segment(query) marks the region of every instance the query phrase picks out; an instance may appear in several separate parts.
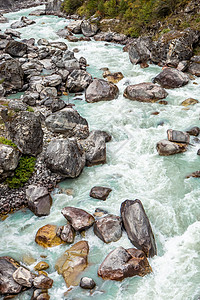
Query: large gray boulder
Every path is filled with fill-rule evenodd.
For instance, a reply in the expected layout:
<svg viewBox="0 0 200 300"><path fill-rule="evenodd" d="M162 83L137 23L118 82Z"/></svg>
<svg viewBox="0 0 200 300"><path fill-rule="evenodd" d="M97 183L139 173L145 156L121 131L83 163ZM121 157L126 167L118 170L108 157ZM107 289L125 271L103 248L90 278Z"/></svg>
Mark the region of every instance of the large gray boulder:
<svg viewBox="0 0 200 300"><path fill-rule="evenodd" d="M26 44L13 40L11 40L7 45L5 49L5 52L9 54L14 57L20 57L24 56L27 52L27 48L28 48Z"/></svg>
<svg viewBox="0 0 200 300"><path fill-rule="evenodd" d="M164 140L159 141L156 146L156 148L158 152L159 155L163 156L167 156L179 153L185 152L187 149L187 144L185 143L178 143L169 141L164 139Z"/></svg>
<svg viewBox="0 0 200 300"><path fill-rule="evenodd" d="M85 230L86 229L92 226L95 221L94 217L92 215L85 211L85 210L73 207L64 207L61 212L63 215L68 221L74 229L74 230L79 231Z"/></svg>
<svg viewBox="0 0 200 300"><path fill-rule="evenodd" d="M26 197L28 204L28 208L37 216L42 217L40 216L45 216L50 214L50 210L52 203L52 199L49 193L47 188L39 186L34 185L30 185L26 190Z"/></svg>
<svg viewBox="0 0 200 300"><path fill-rule="evenodd" d="M3 58L0 63L0 78L4 80L2 84L4 88L7 93L14 91L18 91L22 89L24 82L24 73L19 62L16 60L8 56L5 61Z"/></svg>
<svg viewBox="0 0 200 300"><path fill-rule="evenodd" d="M0 257L0 295L13 294L17 294L21 292L22 288L22 286L16 282L13 278L13 273L20 267L19 263L10 257L6 256L2 256L4 257Z"/></svg>
<svg viewBox="0 0 200 300"><path fill-rule="evenodd" d="M22 112L17 113L11 118L10 118L6 116L5 115L4 120L9 137L17 146L22 153L25 154L36 156L42 151L43 145L43 132L42 130L40 117L36 115L32 112L24 111L20 111Z"/></svg>
<svg viewBox="0 0 200 300"><path fill-rule="evenodd" d="M112 100L118 97L119 91L117 86L112 83L106 81L102 79L94 79L92 83L87 88L85 93L86 101L90 103L101 101Z"/></svg>
<svg viewBox="0 0 200 300"><path fill-rule="evenodd" d="M139 37L139 38L134 40L130 46L128 51L129 55L129 58L132 64L136 64L146 62L150 59L152 45L152 41L151 38L147 37Z"/></svg>
<svg viewBox="0 0 200 300"><path fill-rule="evenodd" d="M45 9L45 14L53 14L59 12L60 12L61 8L62 0L49 0L46 2Z"/></svg>
<svg viewBox="0 0 200 300"><path fill-rule="evenodd" d="M143 251L147 256L148 257L152 257L157 254L157 250L155 241L154 237L149 220L146 214L142 204L140 200L136 199L137 200L128 200L124 201L121 205L121 214L123 222L124 227L130 240L135 247Z"/></svg>
<svg viewBox="0 0 200 300"><path fill-rule="evenodd" d="M102 164L106 163L106 148L105 137L97 131L92 131L87 139L80 141L81 144L84 149L86 156L86 164L87 166L91 166L95 165Z"/></svg>
<svg viewBox="0 0 200 300"><path fill-rule="evenodd" d="M85 154L82 148L78 144L76 139L74 138L70 138L72 139L64 139L54 140L50 142L46 150L45 155L45 161L47 165L48 168L64 177L74 178L79 176L85 165L86 160L85 158Z"/></svg>
<svg viewBox="0 0 200 300"><path fill-rule="evenodd" d="M73 33L78 34L82 33L81 32L81 26L82 20L76 20L71 22L67 25L67 29Z"/></svg>
<svg viewBox="0 0 200 300"><path fill-rule="evenodd" d="M66 88L70 91L68 92L74 93L84 91L89 85L92 81L92 76L87 72L83 70L73 70L70 74L67 79L66 86Z"/></svg>
<svg viewBox="0 0 200 300"><path fill-rule="evenodd" d="M10 27L13 29L27 27L25 26L31 25L36 23L34 20L30 19L26 18L28 17L22 16L20 20L21 21L17 21L13 23L12 23Z"/></svg>
<svg viewBox="0 0 200 300"><path fill-rule="evenodd" d="M11 175L16 168L18 164L20 156L20 152L16 149L15 148L8 145L2 144L0 144L0 181Z"/></svg>
<svg viewBox="0 0 200 300"><path fill-rule="evenodd" d="M188 69L188 72L196 76L200 77L200 56L193 56L191 59Z"/></svg>
<svg viewBox="0 0 200 300"><path fill-rule="evenodd" d="M104 217L101 218L95 222L94 227L94 232L102 241L106 243L115 242L121 238L122 234L121 222L121 218L117 216L109 214Z"/></svg>
<svg viewBox="0 0 200 300"><path fill-rule="evenodd" d="M98 24L92 23L91 23L87 20L83 20L81 23L81 30L84 36L89 37L91 37L95 35L99 29L97 25Z"/></svg>
<svg viewBox="0 0 200 300"><path fill-rule="evenodd" d="M127 86L124 92L124 97L125 97L131 100L135 100L143 102L154 102L160 99L163 99L167 97L168 93L161 87L155 84L151 83L141 83L139 84Z"/></svg>
<svg viewBox="0 0 200 300"><path fill-rule="evenodd" d="M77 111L72 108L65 108L48 116L45 121L47 128L51 131L55 133L61 133L67 137L75 137L84 139L88 137L89 133L89 131L88 124L86 119L80 116L80 115Z"/></svg>
<svg viewBox="0 0 200 300"><path fill-rule="evenodd" d="M129 249L125 249L122 247L118 247L109 253L103 262L100 266L98 270L98 275L102 277L103 279L108 280L122 280L125 278L135 276L144 276L152 271L152 270L145 255L143 251L136 249L133 248Z"/></svg>
<svg viewBox="0 0 200 300"><path fill-rule="evenodd" d="M188 76L184 73L176 69L170 68L165 68L163 71L154 78L153 82L156 83L160 84L163 88L176 88L181 87L185 85L189 82L189 80Z"/></svg>

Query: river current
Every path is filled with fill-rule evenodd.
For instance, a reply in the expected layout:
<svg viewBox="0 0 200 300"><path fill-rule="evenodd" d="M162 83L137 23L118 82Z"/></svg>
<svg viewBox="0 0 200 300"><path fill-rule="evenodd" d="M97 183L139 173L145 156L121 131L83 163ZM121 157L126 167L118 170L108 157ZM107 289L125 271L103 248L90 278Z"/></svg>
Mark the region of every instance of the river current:
<svg viewBox="0 0 200 300"><path fill-rule="evenodd" d="M50 216L39 218L35 216L28 210L16 212L1 223L0 238L0 256L9 255L22 263L27 255L36 260L28 267L33 270L38 261L46 260L50 264L49 275L54 281L54 285L49 291L52 300L68 299L73 300L84 299L107 300L197 300L200 296L200 226L199 209L200 191L199 178L185 178L188 174L200 169L200 158L197 154L200 144L191 145L186 153L165 157L159 156L156 150L156 143L160 140L166 138L166 129L186 130L192 126L200 126L199 115L200 103L192 106L187 110L179 103L188 98L194 98L200 100L200 78L193 79L184 87L168 91L168 105L152 104L128 100L123 97L123 92L127 84L134 84L144 82L150 82L162 69L152 64L147 70L131 64L127 53L123 52L121 45L93 41L72 43L57 36L56 31L66 26L71 21L53 16L28 16L37 23L17 30L21 32L21 38L45 38L50 41L64 41L70 50L77 48L81 51L74 54L78 58L82 56L86 58L89 65L87 71L95 77L102 78L102 67L108 67L111 72L121 71L125 78L118 83L120 94L117 100L88 104L82 96L82 101L74 99L74 95L70 96L70 102L75 104L75 108L88 121L90 130L97 129L108 131L112 136L111 142L107 143L107 164L85 168L79 178L65 180L52 193L53 201ZM66 221L61 213L61 209L66 206L73 206L81 208L93 214L97 207L119 216L121 203L127 199L140 199L151 222L158 249L158 255L149 260L154 272L142 278L136 277L126 279L121 282L104 281L97 276L97 268L110 251L119 246L127 248L133 247L124 231L121 239L115 243L105 244L94 234L91 228L86 231L84 239L88 241L90 249L88 258L90 266L80 275L92 277L97 282L97 287L93 294L78 287L74 287L64 296L67 289L62 276L57 274L54 268L55 261L69 246L65 245L44 249L35 243L35 235L38 229L47 224L65 225ZM96 185L112 187L112 192L106 201L97 200L89 197L90 189ZM5 15L11 23L23 16L27 16L36 7ZM28 291L19 295L14 299L25 300L30 300L32 292ZM80 235L76 235L75 243L84 238ZM0 24L2 30L8 28L8 24ZM152 115L154 111L159 111L159 115ZM47 256L44 260L40 255ZM63 99L68 100L65 95Z"/></svg>

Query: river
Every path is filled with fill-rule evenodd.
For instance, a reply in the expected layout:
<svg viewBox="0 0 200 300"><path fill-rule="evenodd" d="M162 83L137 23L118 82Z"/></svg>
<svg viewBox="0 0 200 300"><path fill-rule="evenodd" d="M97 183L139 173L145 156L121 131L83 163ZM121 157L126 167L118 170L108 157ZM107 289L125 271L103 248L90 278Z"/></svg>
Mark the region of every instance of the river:
<svg viewBox="0 0 200 300"><path fill-rule="evenodd" d="M185 130L192 126L200 126L199 115L200 102L186 110L179 103L188 98L200 99L200 78L191 81L184 87L168 91L168 105L161 105L157 103L142 103L123 98L123 92L127 84L133 84L151 81L162 69L152 64L147 70L131 64L127 53L123 52L121 45L93 41L72 43L57 36L56 31L67 25L71 21L55 16L29 16L37 23L17 30L21 32L21 39L28 38L45 38L51 41L64 41L68 46L70 50L77 48L81 51L74 54L78 58L82 56L86 58L89 66L86 70L95 77L103 78L101 68L108 67L113 72L121 71L125 77L117 84L121 93L117 100L89 104L83 100L76 100L70 95L70 100L81 115L86 118L89 124L90 130L97 129L108 131L112 136L111 142L107 143L107 164L85 168L79 178L65 180L52 192L53 202L50 216L39 218L35 216L28 210L15 212L1 223L0 240L0 256L8 255L21 262L27 254L36 260L29 267L32 271L37 262L42 260L41 255L45 255L50 267L48 271L49 275L54 281L54 285L49 291L52 300L69 299L122 300L198 300L200 295L200 222L199 211L200 187L198 178L184 178L190 173L200 169L199 165L200 157L196 153L200 147L198 143L190 146L187 152L167 157L159 156L156 150L156 143L160 140L166 138L167 129ZM136 277L126 279L121 282L104 281L97 276L97 270L99 265L110 251L119 246L129 249L132 245L124 231L121 239L115 243L105 244L93 233L93 229L87 230L84 239L88 241L90 249L88 260L90 266L80 275L92 277L97 282L97 287L93 294L78 287L71 288L65 299L64 294L67 290L64 280L54 269L55 260L69 247L65 245L44 249L35 243L35 235L38 229L47 224L65 225L66 221L60 211L65 206L74 206L84 209L93 214L96 207L101 208L119 216L121 203L127 199L140 199L151 222L158 249L158 255L149 260L154 272L142 278ZM112 187L112 192L106 201L95 200L89 197L90 189L96 185ZM11 23L23 16L27 16L36 7L5 15ZM14 299L25 300L30 300L32 292L28 291L19 295ZM1 23L0 27L3 31L10 25ZM81 235L76 235L75 242L83 239ZM152 115L154 111L159 111L159 115Z"/></svg>

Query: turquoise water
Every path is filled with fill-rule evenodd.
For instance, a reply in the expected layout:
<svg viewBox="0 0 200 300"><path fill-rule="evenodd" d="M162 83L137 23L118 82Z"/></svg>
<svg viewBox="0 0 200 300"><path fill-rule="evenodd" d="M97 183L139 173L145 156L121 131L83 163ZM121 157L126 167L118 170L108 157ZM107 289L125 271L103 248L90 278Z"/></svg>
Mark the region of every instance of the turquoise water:
<svg viewBox="0 0 200 300"><path fill-rule="evenodd" d="M29 255L37 261L28 267L32 270L41 259L40 255L47 255L46 261L50 264L49 276L55 281L53 287L49 292L51 299L65 299L64 294L67 290L63 279L54 269L55 260L69 247L64 245L48 249L43 249L34 242L36 231L46 224L64 225L66 221L59 211L65 206L73 206L82 208L91 213L98 207L106 210L111 213L119 215L120 205L124 200L137 198L141 200L152 225L158 248L158 255L149 260L152 267L153 273L143 278L133 277L120 282L104 281L96 276L98 267L108 253L116 247L121 246L128 248L132 246L125 232L119 242L105 244L93 234L93 229L87 230L85 238L90 245L89 266L80 276L88 275L96 281L97 287L92 295L87 291L75 287L67 293L66 299L87 299L91 297L98 300L134 300L197 300L200 295L199 285L200 279L200 230L199 207L200 191L198 178L185 178L187 174L200 169L200 157L196 155L200 145L193 143L185 153L167 157L158 156L155 146L158 141L166 137L167 129L185 130L192 126L200 126L199 115L200 104L191 106L189 110L184 110L180 103L190 97L200 100L199 93L200 78L195 78L187 86L173 90L168 90L168 105L141 103L123 98L123 92L127 83L132 84L151 81L161 70L158 66L152 65L146 69L142 69L138 66L134 66L129 62L128 54L123 52L120 45L110 44L106 47L104 42L85 42L71 43L58 37L55 32L66 25L70 21L53 16L32 17L37 23L19 30L22 34L21 38L45 38L49 40L64 41L68 44L69 49L77 48L81 51L75 54L77 58L84 56L87 60L89 65L88 70L94 77L102 77L101 67L108 67L112 72L121 71L125 78L118 83L120 94L117 100L89 104L83 100L73 100L73 94L70 100L81 115L87 119L91 130L96 129L107 130L112 136L112 141L107 144L107 164L85 168L79 178L62 182L53 192L53 203L50 216L38 218L27 210L14 213L1 223L1 236L0 255L9 255L22 262L25 254ZM105 202L89 198L90 189L95 185L101 185L111 187L112 191L109 197ZM23 15L27 15L34 8L6 15L12 23ZM30 300L30 292L26 292L16 297L16 299ZM75 242L83 239L80 235L76 235ZM1 24L1 30L5 29L8 24ZM151 115L154 111L159 111L159 115ZM70 189L71 195L67 194L66 189ZM160 122L165 122L161 127Z"/></svg>

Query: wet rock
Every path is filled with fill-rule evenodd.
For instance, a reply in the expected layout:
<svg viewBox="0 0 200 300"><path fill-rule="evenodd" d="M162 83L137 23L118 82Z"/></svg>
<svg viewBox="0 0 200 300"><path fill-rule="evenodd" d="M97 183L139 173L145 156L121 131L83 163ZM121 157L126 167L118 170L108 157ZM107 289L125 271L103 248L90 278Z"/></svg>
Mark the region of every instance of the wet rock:
<svg viewBox="0 0 200 300"><path fill-rule="evenodd" d="M200 75L200 56L193 56L191 59L188 69L188 72L191 73L191 74L199 77Z"/></svg>
<svg viewBox="0 0 200 300"><path fill-rule="evenodd" d="M67 137L75 137L84 139L88 137L89 133L89 131L88 124L86 119L80 116L78 112L72 108L64 108L64 109L58 112L56 112L47 117L45 121L47 128L51 131L55 133L61 133Z"/></svg>
<svg viewBox="0 0 200 300"><path fill-rule="evenodd" d="M10 28L7 28L4 33L4 34L9 35L13 37L20 38L21 34L21 33L17 31Z"/></svg>
<svg viewBox="0 0 200 300"><path fill-rule="evenodd" d="M113 215L109 214L111 215L106 215L106 216L101 218L94 223L94 232L102 241L106 243L115 242L120 239L122 235L121 222L121 218L117 216Z"/></svg>
<svg viewBox="0 0 200 300"><path fill-rule="evenodd" d="M4 14L0 14L0 23L7 23L8 21L8 19L7 18L2 15Z"/></svg>
<svg viewBox="0 0 200 300"><path fill-rule="evenodd" d="M38 263L38 264L33 268L37 271L45 270L49 268L49 266L47 262L42 261Z"/></svg>
<svg viewBox="0 0 200 300"><path fill-rule="evenodd" d="M176 69L169 68L165 68L163 71L154 78L153 82L156 83L160 84L163 88L176 88L181 87L185 85L189 82L189 80L188 76L184 73Z"/></svg>
<svg viewBox="0 0 200 300"><path fill-rule="evenodd" d="M56 112L66 107L66 105L65 101L59 98L55 98L57 99L53 99L52 103L51 101L51 106L50 106L52 113Z"/></svg>
<svg viewBox="0 0 200 300"><path fill-rule="evenodd" d="M187 145L190 141L190 137L188 133L180 131L170 129L168 130L167 131L168 140L172 142L183 143L187 143Z"/></svg>
<svg viewBox="0 0 200 300"><path fill-rule="evenodd" d="M196 126L194 127L193 127L187 130L186 132L190 135L194 136L198 136L200 132L200 128Z"/></svg>
<svg viewBox="0 0 200 300"><path fill-rule="evenodd" d="M80 281L80 287L84 289L93 289L96 285L96 284L92 278L86 277L82 277Z"/></svg>
<svg viewBox="0 0 200 300"><path fill-rule="evenodd" d="M179 153L185 152L187 149L187 144L183 143L177 143L166 140L162 140L157 143L156 148L158 152L159 155L163 156L167 156Z"/></svg>
<svg viewBox="0 0 200 300"><path fill-rule="evenodd" d="M197 154L198 155L200 155L200 149L198 149Z"/></svg>
<svg viewBox="0 0 200 300"><path fill-rule="evenodd" d="M53 284L53 280L50 278L44 275L40 275L36 277L35 277L33 281L34 288L35 287L41 289L49 289L51 288Z"/></svg>
<svg viewBox="0 0 200 300"><path fill-rule="evenodd" d="M119 91L117 86L113 84L102 79L94 79L92 83L90 84L86 90L85 97L86 97L86 101L90 103L101 101L113 100L114 99L118 97Z"/></svg>
<svg viewBox="0 0 200 300"><path fill-rule="evenodd" d="M39 16L46 15L46 11L42 9L37 9L29 13L30 16Z"/></svg>
<svg viewBox="0 0 200 300"><path fill-rule="evenodd" d="M83 20L81 23L81 30L84 36L89 37L91 37L95 35L99 29L97 25L97 24L90 23L88 20Z"/></svg>
<svg viewBox="0 0 200 300"><path fill-rule="evenodd" d="M50 214L50 210L52 203L52 199L49 193L47 188L40 186L33 185L29 185L27 189L26 190L26 198L28 202L28 208L37 216L45 216Z"/></svg>
<svg viewBox="0 0 200 300"><path fill-rule="evenodd" d="M3 84L2 82L3 87L7 93L14 91L18 91L23 88L24 82L24 74L19 62L17 60L13 59L10 57L9 56L7 60L1 60L0 65L0 78L2 78L4 79Z"/></svg>
<svg viewBox="0 0 200 300"><path fill-rule="evenodd" d="M89 251L88 241L80 241L72 246L71 248L66 251L65 252L57 261L55 265L55 268L59 274L62 274L66 283L67 287L78 285L78 281L77 279L79 275L87 266L88 265L87 258Z"/></svg>
<svg viewBox="0 0 200 300"><path fill-rule="evenodd" d="M145 62L149 60L150 59L152 44L152 40L148 37L141 37L132 42L128 50L129 56L129 58L132 64L136 64Z"/></svg>
<svg viewBox="0 0 200 300"><path fill-rule="evenodd" d="M32 281L33 281L31 273L28 269L26 269L23 267L19 267L13 274L13 278L16 282L22 286L29 287L33 286L32 285Z"/></svg>
<svg viewBox="0 0 200 300"><path fill-rule="evenodd" d="M102 200L106 200L112 190L112 189L106 187L96 186L92 188L90 192L90 197Z"/></svg>
<svg viewBox="0 0 200 300"><path fill-rule="evenodd" d="M186 176L186 178L194 177L195 178L199 178L200 176L200 171L196 171Z"/></svg>
<svg viewBox="0 0 200 300"><path fill-rule="evenodd" d="M107 72L106 70L103 74L104 79L105 78L110 82L115 84L116 83L117 83L124 78L123 74L120 72L111 73L109 70Z"/></svg>
<svg viewBox="0 0 200 300"><path fill-rule="evenodd" d="M66 86L70 93L74 93L84 91L84 89L86 89L92 81L92 77L90 74L83 70L75 70L71 72L67 79Z"/></svg>
<svg viewBox="0 0 200 300"><path fill-rule="evenodd" d="M87 139L80 141L81 144L85 152L86 156L86 166L91 166L95 165L102 164L106 163L106 148L105 137L100 133L99 135L99 131L92 131Z"/></svg>
<svg viewBox="0 0 200 300"><path fill-rule="evenodd" d="M10 257L6 256L2 256L1 258L0 256L0 272L1 276L0 285L0 293L1 295L12 294L18 294L22 290L22 286L16 282L13 278L13 273L20 267L19 263Z"/></svg>
<svg viewBox="0 0 200 300"><path fill-rule="evenodd" d="M95 221L94 217L90 214L88 213L84 210L78 208L72 207L64 207L61 212L71 225L76 231L81 231L88 228L92 226Z"/></svg>
<svg viewBox="0 0 200 300"><path fill-rule="evenodd" d="M43 146L43 134L40 117L31 112L25 111L17 113L14 117L13 117L9 120L5 120L6 128L10 138L17 146L22 153L35 156L39 154L42 150Z"/></svg>
<svg viewBox="0 0 200 300"><path fill-rule="evenodd" d="M156 244L155 241L151 226L142 204L140 200L136 199L137 200L128 200L124 201L121 205L121 214L123 222L123 224L127 233L128 237L134 246L139 249L143 251L147 256L148 257L152 257L157 254Z"/></svg>
<svg viewBox="0 0 200 300"><path fill-rule="evenodd" d="M139 84L127 86L124 92L124 97L125 97L131 100L135 100L143 102L154 102L160 99L163 99L167 97L168 93L161 87L155 84L151 83L141 83Z"/></svg>
<svg viewBox="0 0 200 300"><path fill-rule="evenodd" d="M186 107L190 105L194 105L198 103L199 103L199 101L195 99L191 98L189 98L185 100L181 103L181 105Z"/></svg>
<svg viewBox="0 0 200 300"><path fill-rule="evenodd" d="M20 157L20 152L16 149L8 145L2 144L0 142L0 181L4 180L7 177L11 175L16 168L18 164Z"/></svg>
<svg viewBox="0 0 200 300"><path fill-rule="evenodd" d="M136 249L133 248L129 249L125 249L122 247L118 247L107 255L107 256L103 262L100 266L98 270L98 275L102 277L103 279L108 280L122 280L125 278L134 276L138 275L139 276L144 276L152 271L152 270L145 255L143 251Z"/></svg>
<svg viewBox="0 0 200 300"><path fill-rule="evenodd" d="M73 229L71 225L69 224L68 224L64 226L59 226L56 234L65 242L69 243L73 243L74 241L75 234Z"/></svg>
<svg viewBox="0 0 200 300"><path fill-rule="evenodd" d="M75 34L80 34L81 32L81 26L82 20L75 20L77 21L73 21L68 24L67 27L68 30Z"/></svg>
<svg viewBox="0 0 200 300"><path fill-rule="evenodd" d="M35 24L35 21L27 18L28 17L22 16L20 20L21 21L17 21L13 23L12 23L10 27L13 29L26 27L26 26L30 25Z"/></svg>
<svg viewBox="0 0 200 300"><path fill-rule="evenodd" d="M47 290L43 289L37 289L33 291L33 296L32 294L31 300L48 300L50 299L50 295L49 297Z"/></svg>
<svg viewBox="0 0 200 300"><path fill-rule="evenodd" d="M68 29L64 28L65 29L61 29L56 32L56 34L60 37L65 38L70 35L71 35L71 33Z"/></svg>
<svg viewBox="0 0 200 300"><path fill-rule="evenodd" d="M47 165L48 168L52 171L59 174L64 177L67 177L74 178L79 176L81 172L85 165L86 160L85 158L85 154L81 148L78 144L76 139L72 138L70 139L64 139L54 140L50 142L45 153L45 161Z"/></svg>
<svg viewBox="0 0 200 300"><path fill-rule="evenodd" d="M54 225L47 224L39 229L36 234L35 241L36 243L45 248L50 247L54 247L59 245L65 242L63 241L56 235L57 227L58 226Z"/></svg>

